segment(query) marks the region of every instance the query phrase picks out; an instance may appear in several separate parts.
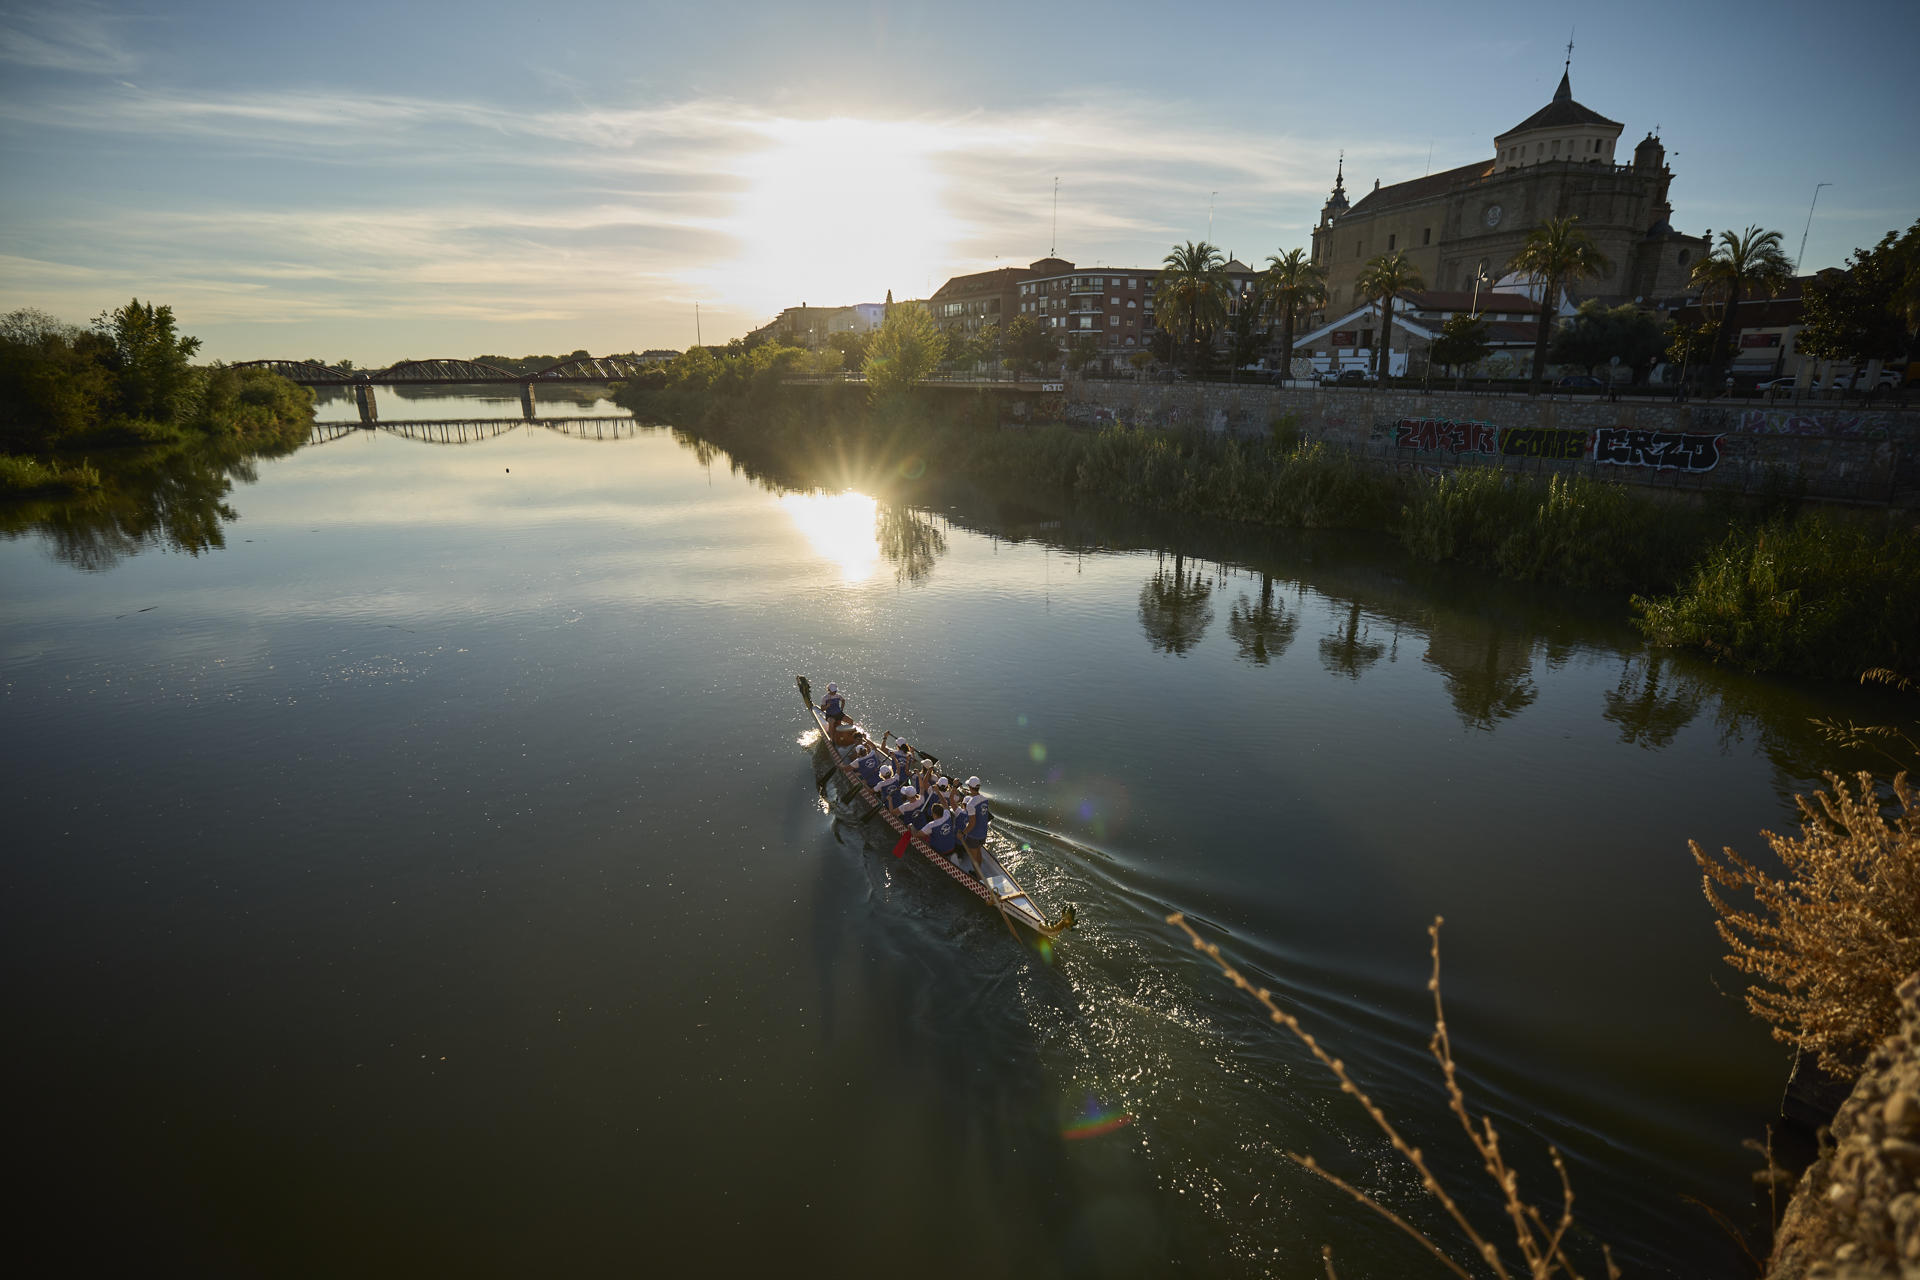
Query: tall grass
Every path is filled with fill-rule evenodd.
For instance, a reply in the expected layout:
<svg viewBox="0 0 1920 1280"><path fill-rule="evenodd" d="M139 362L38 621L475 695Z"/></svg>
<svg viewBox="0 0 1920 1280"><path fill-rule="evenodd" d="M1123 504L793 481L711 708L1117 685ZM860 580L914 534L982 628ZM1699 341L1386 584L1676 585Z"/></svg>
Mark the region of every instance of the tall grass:
<svg viewBox="0 0 1920 1280"><path fill-rule="evenodd" d="M90 463L84 460L76 464L46 463L29 456L0 453L0 494L19 495L91 492L102 487L101 473Z"/></svg>
<svg viewBox="0 0 1920 1280"><path fill-rule="evenodd" d="M1846 680L1874 667L1905 675L1920 673L1920 531L1810 511L1791 521L1780 518L1729 532L1687 575L1679 590L1656 599L1633 598L1637 625L1654 643L1701 649L1749 669L1794 671Z"/></svg>

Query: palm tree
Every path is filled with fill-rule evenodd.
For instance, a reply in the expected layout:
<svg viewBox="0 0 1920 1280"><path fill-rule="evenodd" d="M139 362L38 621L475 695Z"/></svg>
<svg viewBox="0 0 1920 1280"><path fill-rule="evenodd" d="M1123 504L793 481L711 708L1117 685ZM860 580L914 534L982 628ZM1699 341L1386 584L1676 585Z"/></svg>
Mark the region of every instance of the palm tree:
<svg viewBox="0 0 1920 1280"><path fill-rule="evenodd" d="M1722 230L1717 246L1693 267L1688 286L1702 290L1702 303L1715 302L1725 307L1713 344L1709 386L1717 385L1732 357L1732 340L1738 326L1736 311L1744 296L1755 290L1770 298L1792 279L1793 268L1782 252L1782 233L1749 226L1742 234Z"/></svg>
<svg viewBox="0 0 1920 1280"><path fill-rule="evenodd" d="M1186 332L1185 347L1191 357L1202 329L1210 334L1227 316L1230 286L1224 271L1225 259L1216 247L1204 241L1175 247L1163 260L1165 268L1156 281L1154 301L1162 327L1184 325Z"/></svg>
<svg viewBox="0 0 1920 1280"><path fill-rule="evenodd" d="M1549 219L1530 231L1526 241L1507 269L1530 274L1543 284L1529 392L1537 395L1544 380L1546 347L1553 323L1554 301L1561 288L1585 278L1603 275L1611 270L1611 263L1601 254L1591 236L1577 226L1578 215Z"/></svg>
<svg viewBox="0 0 1920 1280"><path fill-rule="evenodd" d="M1307 259L1305 249L1295 248L1282 255L1268 256L1266 296L1269 312L1278 315L1281 326L1282 369L1284 377L1291 378L1295 324L1299 314L1325 304L1327 297L1325 269Z"/></svg>
<svg viewBox="0 0 1920 1280"><path fill-rule="evenodd" d="M1230 611L1227 630L1238 646L1241 657L1255 665L1264 666L1284 653L1295 637L1299 626L1298 614L1288 614L1284 605L1275 601L1273 578L1262 573L1259 603L1251 604L1244 593Z"/></svg>
<svg viewBox="0 0 1920 1280"><path fill-rule="evenodd" d="M1390 347L1393 302L1400 291L1425 289L1425 281L1419 270L1408 258L1404 250L1376 257L1367 263L1357 281L1357 288L1366 300L1380 300L1382 307L1380 335L1374 350L1376 383L1387 373L1386 353Z"/></svg>

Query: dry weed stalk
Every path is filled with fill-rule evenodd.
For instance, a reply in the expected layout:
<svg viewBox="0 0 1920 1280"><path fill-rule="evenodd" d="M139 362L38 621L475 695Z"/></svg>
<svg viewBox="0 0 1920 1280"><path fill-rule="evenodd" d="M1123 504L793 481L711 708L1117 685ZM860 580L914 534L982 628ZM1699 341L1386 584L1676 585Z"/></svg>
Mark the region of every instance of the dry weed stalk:
<svg viewBox="0 0 1920 1280"><path fill-rule="evenodd" d="M1430 927L1432 970L1428 985L1434 1001L1435 1032L1428 1045L1443 1074L1449 1105L1500 1192L1529 1280L1545 1280L1561 1271L1571 1280L1583 1280L1564 1248L1565 1235L1573 1223L1573 1193L1560 1152L1548 1147L1562 1190L1560 1214L1550 1228L1544 1215L1520 1197L1517 1173L1506 1163L1490 1118L1471 1116L1458 1081L1441 1000L1439 934L1443 919L1437 916ZM1342 1060L1331 1056L1291 1013L1278 1005L1269 989L1256 987L1224 959L1218 947L1202 939L1180 912L1167 919L1187 933L1195 948L1209 957L1235 986L1251 995L1275 1021L1290 1030L1340 1082L1341 1091L1354 1097L1393 1146L1419 1174L1423 1188L1439 1202L1498 1280L1512 1280L1514 1274L1499 1249L1480 1233L1432 1172L1421 1149L1409 1144L1379 1106L1353 1081ZM1287 1152L1289 1159L1349 1194L1417 1241L1454 1274L1469 1280L1469 1272L1419 1229L1319 1164L1313 1157ZM1618 1280L1621 1274L1607 1246L1601 1245L1608 1278ZM1328 1274L1332 1275L1331 1251L1323 1248Z"/></svg>
<svg viewBox="0 0 1920 1280"><path fill-rule="evenodd" d="M1855 793L1839 775L1826 774L1831 790L1795 798L1803 819L1799 838L1761 832L1786 872L1778 879L1724 847L1725 864L1711 859L1695 841L1688 844L1703 873L1703 891L1719 916L1715 926L1730 949L1727 962L1758 979L1747 987L1747 1007L1771 1023L1773 1037L1817 1055L1821 1069L1841 1078L1854 1078L1865 1052L1894 1031L1900 1011L1894 989L1920 965L1920 819L1904 772L1892 781L1900 813L1891 823L1883 814L1870 775L1862 772ZM1739 910L1717 892L1715 886L1749 891L1756 909Z"/></svg>

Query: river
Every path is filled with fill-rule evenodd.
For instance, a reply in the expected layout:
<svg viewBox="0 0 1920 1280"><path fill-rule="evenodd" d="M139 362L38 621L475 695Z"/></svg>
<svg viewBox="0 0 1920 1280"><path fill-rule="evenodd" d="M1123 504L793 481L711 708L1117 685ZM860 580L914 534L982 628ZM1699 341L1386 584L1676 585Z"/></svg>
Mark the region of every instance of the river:
<svg viewBox="0 0 1920 1280"><path fill-rule="evenodd" d="M1558 1203L1546 1143L1566 1152L1585 1249L1604 1239L1633 1276L1741 1276L1745 1262L1712 1213L1755 1229L1749 1174L1788 1059L1742 1007L1685 841L1756 851L1824 768L1871 766L1820 745L1809 717L1870 715L1849 692L1752 678L1639 645L1616 604L1424 568L1369 538L1286 535L964 496L910 508L857 472L767 479L587 394L560 408L586 423L508 426L454 446L390 430L325 432L294 454L152 489L179 517L138 524L67 511L11 528L0 552L10 822L0 905L28 1238L79 1271L165 1256L204 1274L647 1272L976 1275L1318 1275L1325 1242L1346 1279L1432 1272L1419 1248L1286 1159L1307 1153L1461 1248L1405 1167L1327 1075L1164 920L1178 910L1330 1045L1499 1239L1502 1223L1429 1059L1428 923L1443 915L1444 998L1463 1083L1544 1208ZM841 682L865 725L902 732L986 784L1014 867L1050 912L1075 902L1081 925L1044 953L924 865L901 860L817 784L794 674ZM515 416L519 403L410 397L410 420Z"/></svg>

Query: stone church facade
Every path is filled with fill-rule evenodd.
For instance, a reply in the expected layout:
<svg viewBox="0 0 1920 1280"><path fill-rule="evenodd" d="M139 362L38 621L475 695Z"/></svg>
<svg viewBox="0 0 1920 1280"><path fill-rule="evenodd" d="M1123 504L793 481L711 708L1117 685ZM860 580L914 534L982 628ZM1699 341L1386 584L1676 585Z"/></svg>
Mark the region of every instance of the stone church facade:
<svg viewBox="0 0 1920 1280"><path fill-rule="evenodd" d="M1683 292L1688 273L1707 249L1705 238L1681 234L1672 228L1669 189L1674 174L1666 165L1664 146L1650 133L1634 148L1631 163L1616 163L1615 150L1623 126L1572 100L1569 75L1565 74L1549 105L1495 138L1496 154L1491 159L1372 190L1350 205L1344 187L1343 164L1312 236L1312 260L1326 269L1329 294L1326 314L1336 314L1360 303L1356 282L1369 259L1403 249L1434 291L1472 291L1479 277L1483 291L1504 274L1531 229L1551 218L1575 215L1612 266L1606 275L1585 280L1572 290L1576 300L1592 297L1611 303L1642 300Z"/></svg>

